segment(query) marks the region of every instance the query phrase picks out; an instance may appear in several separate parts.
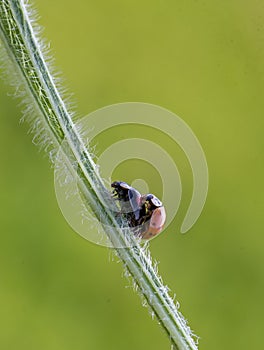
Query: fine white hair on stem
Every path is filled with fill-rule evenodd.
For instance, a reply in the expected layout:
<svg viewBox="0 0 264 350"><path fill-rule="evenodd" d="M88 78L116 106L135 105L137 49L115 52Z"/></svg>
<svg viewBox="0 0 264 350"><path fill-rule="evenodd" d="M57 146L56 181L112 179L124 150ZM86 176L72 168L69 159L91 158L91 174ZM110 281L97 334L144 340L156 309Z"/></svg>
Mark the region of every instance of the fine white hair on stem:
<svg viewBox="0 0 264 350"><path fill-rule="evenodd" d="M164 285L158 273L156 263L153 264L147 244L143 247L130 231L125 222L118 221L112 210L114 203L104 185L92 156L74 122L74 118L68 98L65 99L65 93L53 71L51 55L47 51L50 45L40 40L41 31L35 22L36 14L28 3L22 0L0 0L0 31L3 55L7 54L14 68L8 69L9 63L4 63L9 79L15 88L14 95L23 101L23 119L28 120L31 126L30 132L34 135L32 141L49 154L53 163L56 151L60 148L76 176L80 192L96 218L101 221L104 226L108 228L106 234L114 247L127 247L115 249L118 259L123 263L128 275L132 277L134 288L144 299L151 311L151 315L156 317L159 323L169 336L173 349L186 350L194 350L198 349L192 333L185 320L170 296L168 287ZM6 62L6 58L2 57L2 61Z"/></svg>

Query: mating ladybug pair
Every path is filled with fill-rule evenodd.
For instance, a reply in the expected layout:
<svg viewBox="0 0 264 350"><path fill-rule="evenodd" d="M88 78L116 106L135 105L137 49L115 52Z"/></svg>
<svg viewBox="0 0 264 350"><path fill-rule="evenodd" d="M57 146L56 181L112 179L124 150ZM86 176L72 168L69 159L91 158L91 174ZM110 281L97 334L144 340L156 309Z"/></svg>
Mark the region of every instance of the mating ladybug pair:
<svg viewBox="0 0 264 350"><path fill-rule="evenodd" d="M156 197L152 194L142 195L134 188L129 185L125 182L119 181L114 181L110 186L114 188L113 193L114 197L118 200L120 205L121 213L135 233L135 234L145 240L151 239L162 231L165 222L166 216L165 210L161 201Z"/></svg>

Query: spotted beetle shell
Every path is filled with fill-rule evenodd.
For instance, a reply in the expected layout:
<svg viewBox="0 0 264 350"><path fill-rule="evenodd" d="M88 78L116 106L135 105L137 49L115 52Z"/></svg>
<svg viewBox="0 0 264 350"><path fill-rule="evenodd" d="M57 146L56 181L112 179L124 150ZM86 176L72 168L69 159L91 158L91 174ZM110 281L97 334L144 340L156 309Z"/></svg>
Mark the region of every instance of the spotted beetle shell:
<svg viewBox="0 0 264 350"><path fill-rule="evenodd" d="M142 239L146 239L145 240L153 238L155 236L161 232L165 223L166 217L166 213L164 208L163 206L155 209L152 214L149 224L149 225L146 231L142 233Z"/></svg>

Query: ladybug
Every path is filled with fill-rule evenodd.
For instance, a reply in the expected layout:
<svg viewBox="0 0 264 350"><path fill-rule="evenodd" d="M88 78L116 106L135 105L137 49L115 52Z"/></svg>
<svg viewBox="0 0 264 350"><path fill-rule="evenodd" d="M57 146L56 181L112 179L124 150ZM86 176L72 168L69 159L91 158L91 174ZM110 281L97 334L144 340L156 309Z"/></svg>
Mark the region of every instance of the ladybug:
<svg viewBox="0 0 264 350"><path fill-rule="evenodd" d="M161 232L165 223L166 218L166 214L165 209L161 201L157 197L152 194L148 194L141 197L142 208L141 211L140 218L142 221L141 238L147 240L152 238Z"/></svg>
<svg viewBox="0 0 264 350"><path fill-rule="evenodd" d="M114 181L111 185L114 189L113 194L120 203L121 214L126 218L130 227L132 227L135 234L145 240L152 238L161 232L163 228L166 218L166 213L164 207L162 203L157 197L152 194L142 195L135 189L129 185L125 182L119 181Z"/></svg>
<svg viewBox="0 0 264 350"><path fill-rule="evenodd" d="M111 184L112 185L110 186L114 188L113 192L113 196L119 201L122 215L128 220L128 222L129 226L133 227L137 226L138 221L140 216L141 202L141 194L135 189L129 185L125 182L120 181L116 181Z"/></svg>

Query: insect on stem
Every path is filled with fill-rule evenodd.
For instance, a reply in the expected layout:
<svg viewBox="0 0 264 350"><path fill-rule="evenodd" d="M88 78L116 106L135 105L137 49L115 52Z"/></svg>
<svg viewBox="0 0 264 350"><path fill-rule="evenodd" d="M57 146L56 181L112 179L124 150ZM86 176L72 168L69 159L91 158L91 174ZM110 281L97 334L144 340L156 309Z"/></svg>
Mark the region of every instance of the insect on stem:
<svg viewBox="0 0 264 350"><path fill-rule="evenodd" d="M131 227L122 228L111 210L107 204L109 193L106 189L89 152L73 120L73 114L63 98L57 83L51 72L43 51L44 46L36 34L38 29L32 18L32 12L29 5L24 0L0 0L0 33L3 45L8 55L2 54L4 64L7 58L13 63L12 69L7 71L12 84L20 86L20 94L29 98L23 98L25 106L29 106L27 118L33 127L34 132L38 135L37 139L44 149L54 149L51 153L51 161L54 162L54 155L60 146L76 174L79 188L94 214L108 229L106 233L116 250L117 254L132 277L140 292L146 299L150 308L155 315L160 325L167 333L174 349L185 350L196 350L197 346L194 340L193 335L168 293L168 289L163 283L161 278L154 267L148 249L142 247L131 231ZM162 207L155 198L146 197L140 210L145 210L145 215L151 213L148 233L157 234L159 227L155 232L154 225L162 226L165 214L161 211ZM134 215L135 220L143 219L144 215L140 212ZM135 208L138 197L134 203L131 199L131 205Z"/></svg>

